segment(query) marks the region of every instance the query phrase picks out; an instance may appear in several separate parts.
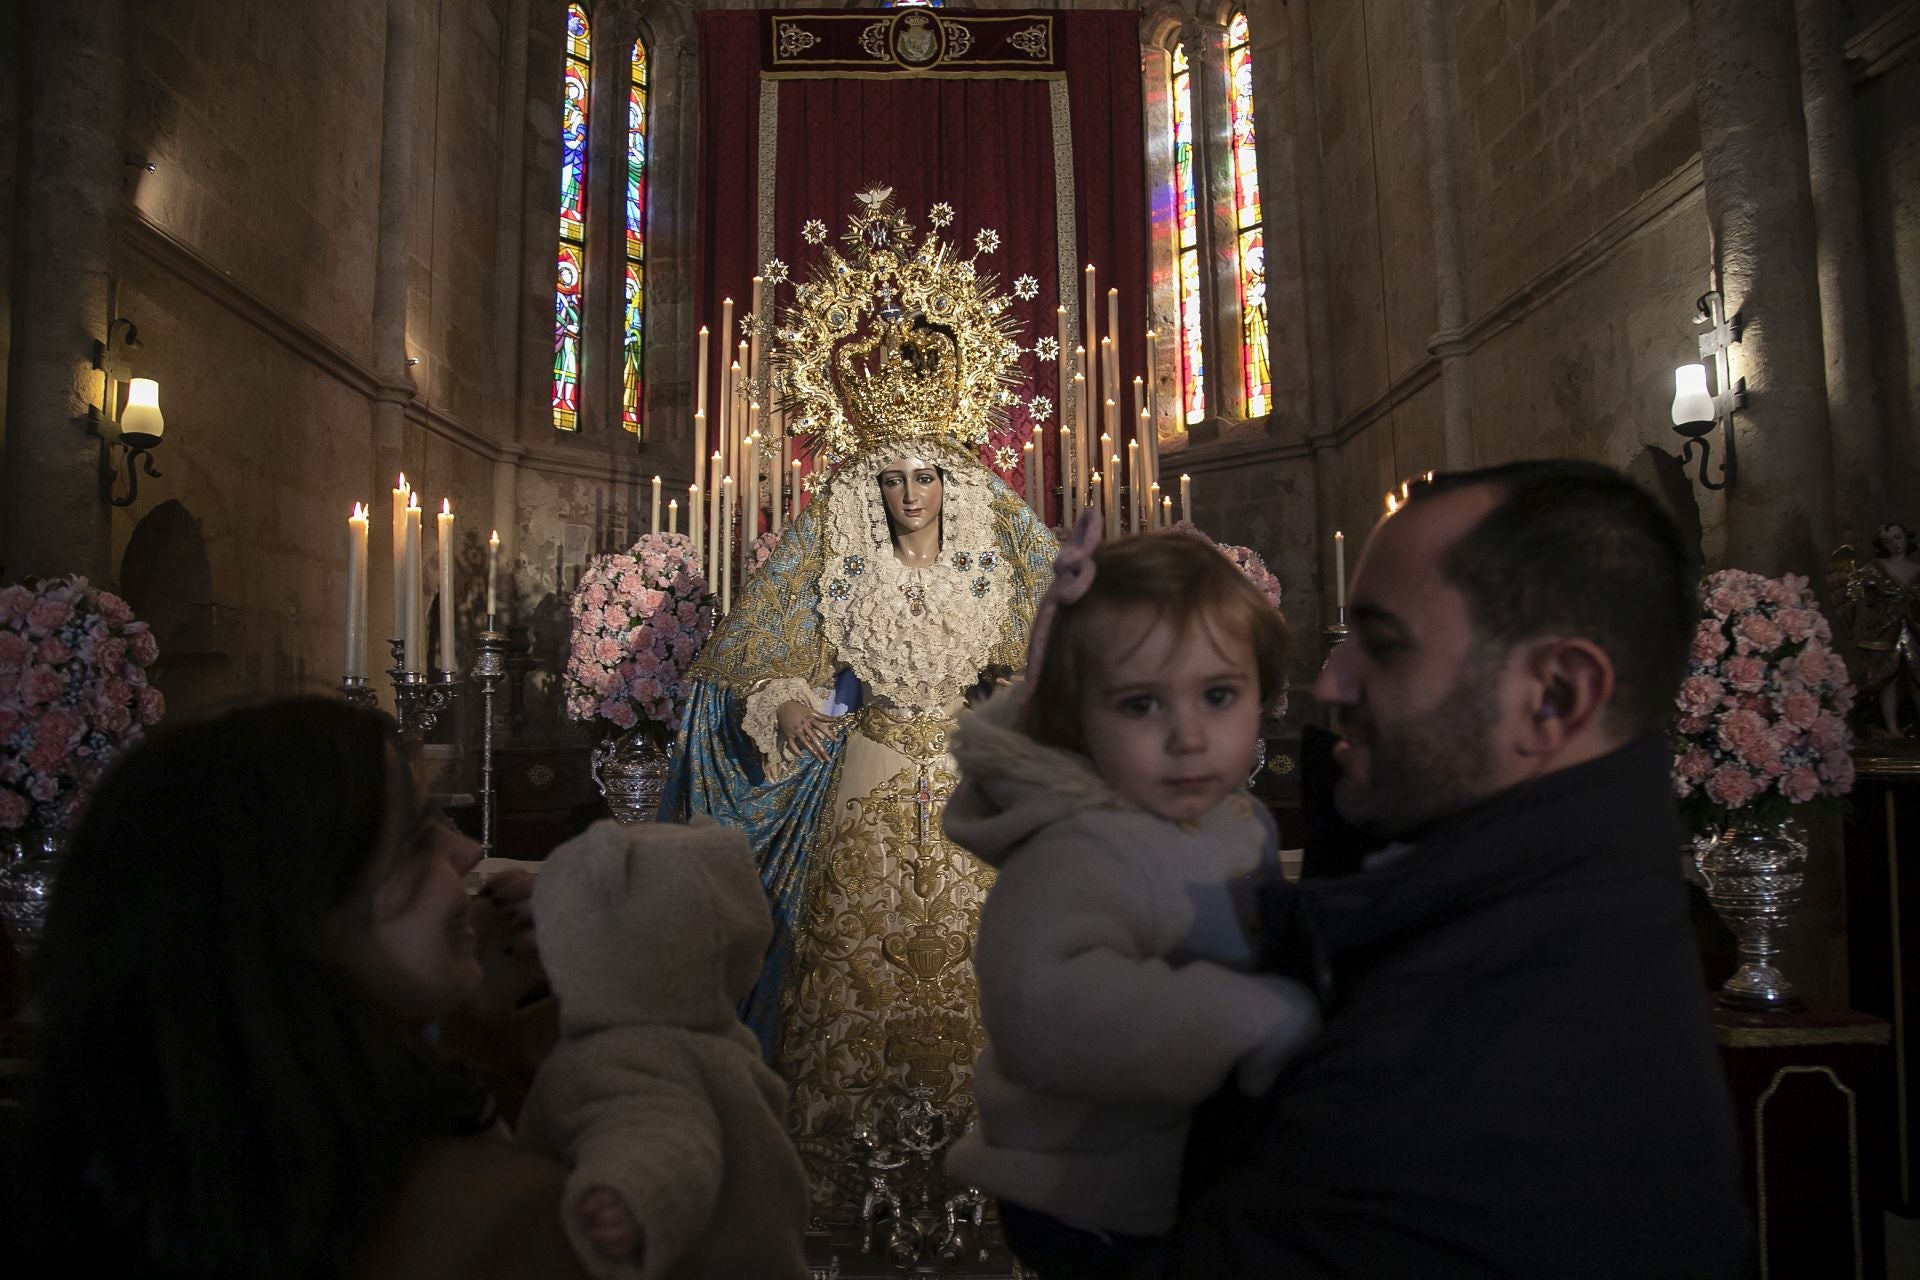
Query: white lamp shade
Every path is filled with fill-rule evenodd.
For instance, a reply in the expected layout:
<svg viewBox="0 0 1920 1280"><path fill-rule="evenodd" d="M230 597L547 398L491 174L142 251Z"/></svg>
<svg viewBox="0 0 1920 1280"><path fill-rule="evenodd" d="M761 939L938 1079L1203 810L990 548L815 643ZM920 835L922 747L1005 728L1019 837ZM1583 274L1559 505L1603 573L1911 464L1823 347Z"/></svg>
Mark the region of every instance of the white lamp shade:
<svg viewBox="0 0 1920 1280"><path fill-rule="evenodd" d="M147 378L132 378L128 384L127 403L121 417L120 425L122 432L152 437L157 440L164 434L164 420L159 404L157 381Z"/></svg>
<svg viewBox="0 0 1920 1280"><path fill-rule="evenodd" d="M1677 426L1688 424L1713 421L1716 415L1714 402L1707 390L1705 366L1697 363L1678 366L1675 371L1675 393L1671 408L1672 423Z"/></svg>

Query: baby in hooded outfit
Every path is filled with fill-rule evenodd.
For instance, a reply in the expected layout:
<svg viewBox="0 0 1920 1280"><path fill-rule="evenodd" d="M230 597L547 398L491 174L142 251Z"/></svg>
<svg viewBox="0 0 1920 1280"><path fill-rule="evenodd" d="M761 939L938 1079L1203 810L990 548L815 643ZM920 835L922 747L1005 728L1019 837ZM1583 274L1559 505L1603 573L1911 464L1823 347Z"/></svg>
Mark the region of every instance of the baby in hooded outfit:
<svg viewBox="0 0 1920 1280"><path fill-rule="evenodd" d="M962 717L951 746L962 775L943 815L947 836L1000 871L983 907L974 958L988 1046L974 1069L979 1121L949 1152L947 1174L996 1195L1008 1244L1046 1279L1124 1274L1172 1226L1190 1110L1235 1076L1246 1093L1262 1093L1320 1021L1313 995L1293 980L1254 973L1253 899L1260 880L1279 875L1272 818L1246 794L1263 715L1280 697L1286 637L1278 611L1210 543L1177 531L1100 544L1084 523L1057 563L1055 584L1037 619L1027 678Z"/></svg>
<svg viewBox="0 0 1920 1280"><path fill-rule="evenodd" d="M560 1041L537 1075L520 1117L519 1141L567 1163L564 1223L578 1259L596 1277L805 1277L802 1241L810 1207L801 1163L785 1131L786 1085L761 1059L757 1042L734 1012L759 973L772 931L770 912L745 836L702 818L687 826L600 824L555 850L542 867L533 901L539 952L559 1000Z"/></svg>

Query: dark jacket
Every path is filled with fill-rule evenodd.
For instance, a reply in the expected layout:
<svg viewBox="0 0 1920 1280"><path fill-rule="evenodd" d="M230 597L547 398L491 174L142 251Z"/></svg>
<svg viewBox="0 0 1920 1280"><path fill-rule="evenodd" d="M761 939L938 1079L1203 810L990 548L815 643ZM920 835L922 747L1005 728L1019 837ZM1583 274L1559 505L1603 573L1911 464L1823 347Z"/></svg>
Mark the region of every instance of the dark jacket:
<svg viewBox="0 0 1920 1280"><path fill-rule="evenodd" d="M1435 825L1399 861L1348 876L1275 887L1261 903L1269 968L1317 981L1328 1007L1327 1027L1262 1099L1238 1102L1224 1094L1195 1121L1183 1213L1152 1274L1165 1277L1486 1276L1712 1280L1742 1274L1750 1249L1733 1112L1712 1036L1708 1000L1692 943L1678 855L1683 838L1669 786L1667 750L1646 739L1600 759L1515 788Z"/></svg>

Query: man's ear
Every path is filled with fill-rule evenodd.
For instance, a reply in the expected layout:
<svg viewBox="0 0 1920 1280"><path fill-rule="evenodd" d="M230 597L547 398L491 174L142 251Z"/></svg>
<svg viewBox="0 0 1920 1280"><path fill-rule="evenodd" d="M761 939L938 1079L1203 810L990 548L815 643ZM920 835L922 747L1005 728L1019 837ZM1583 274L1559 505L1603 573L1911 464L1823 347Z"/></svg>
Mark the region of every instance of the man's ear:
<svg viewBox="0 0 1920 1280"><path fill-rule="evenodd" d="M1546 637L1534 643L1524 661L1528 696L1517 748L1523 756L1554 756L1569 743L1604 728L1615 685L1615 668L1604 650L1587 638L1575 637Z"/></svg>

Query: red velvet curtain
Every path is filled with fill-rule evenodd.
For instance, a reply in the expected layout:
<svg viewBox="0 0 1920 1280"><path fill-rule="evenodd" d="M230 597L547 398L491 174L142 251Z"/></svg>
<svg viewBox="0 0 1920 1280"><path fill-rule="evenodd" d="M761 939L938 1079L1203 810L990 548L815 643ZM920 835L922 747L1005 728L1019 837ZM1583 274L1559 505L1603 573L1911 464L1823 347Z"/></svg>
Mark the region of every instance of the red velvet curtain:
<svg viewBox="0 0 1920 1280"><path fill-rule="evenodd" d="M774 253L802 279L816 252L799 235L806 219L819 218L836 240L854 206L853 193L873 184L890 185L919 233L928 230L927 209L942 200L954 206L955 222L943 233L968 253L982 228L998 232L1000 247L978 259L1008 293L1019 276L1033 276L1037 295L1012 302L1027 347L1055 331L1062 286L1078 295L1081 265L1094 263L1099 287L1099 332L1107 333L1106 289L1121 290L1121 386L1145 371L1146 223L1138 17L1124 12L1053 13L1069 108L1075 240L1064 283L1057 234L1055 124L1051 80L989 77L762 78L769 24L766 12L710 11L700 16L702 161L696 301L697 324L715 324L726 296L745 314L758 259L758 190L774 193ZM1039 362L1030 352L1022 357L1023 397L1044 396L1054 408L1041 423L1045 490L1054 488L1061 412L1060 362ZM991 466L1012 456L1013 466L996 468L1018 489L1025 490L1021 445L1030 439L1035 414L1023 404L982 454ZM778 93L775 173L760 175L761 94ZM738 334L714 342L712 383ZM1051 520L1059 519L1056 498L1046 507Z"/></svg>

